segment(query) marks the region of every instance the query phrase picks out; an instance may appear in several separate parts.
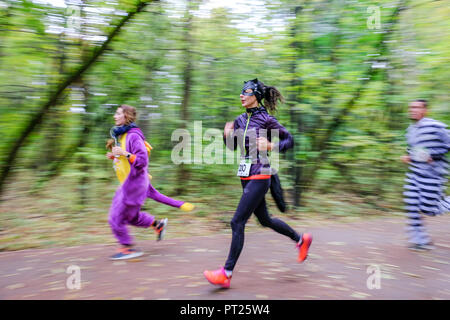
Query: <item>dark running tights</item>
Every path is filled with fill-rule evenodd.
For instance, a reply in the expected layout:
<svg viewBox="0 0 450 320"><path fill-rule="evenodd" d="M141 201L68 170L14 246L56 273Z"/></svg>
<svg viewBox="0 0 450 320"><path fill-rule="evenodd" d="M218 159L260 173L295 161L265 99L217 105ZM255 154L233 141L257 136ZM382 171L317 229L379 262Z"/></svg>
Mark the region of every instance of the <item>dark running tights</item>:
<svg viewBox="0 0 450 320"><path fill-rule="evenodd" d="M260 180L240 180L243 188L243 193L236 211L231 221L232 233L232 241L227 261L224 268L227 270L233 270L241 252L244 244L244 233L245 225L253 212L254 212L262 226L271 228L275 231L288 237L297 243L300 239L300 235L288 225L280 219L270 217L266 206L265 195L270 186L270 179L264 179Z"/></svg>

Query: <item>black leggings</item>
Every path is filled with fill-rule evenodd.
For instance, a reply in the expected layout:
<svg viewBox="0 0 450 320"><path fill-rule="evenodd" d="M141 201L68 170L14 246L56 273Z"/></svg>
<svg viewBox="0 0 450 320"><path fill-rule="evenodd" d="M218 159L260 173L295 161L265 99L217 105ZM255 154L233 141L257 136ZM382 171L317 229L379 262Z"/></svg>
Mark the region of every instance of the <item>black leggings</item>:
<svg viewBox="0 0 450 320"><path fill-rule="evenodd" d="M275 218L271 218L267 210L265 199L265 195L270 186L270 179L263 179L259 180L240 180L243 188L243 193L237 209L231 222L232 232L232 241L227 261L224 268L227 270L233 270L241 252L244 244L244 233L245 225L253 212L254 212L262 226L271 228L275 231L288 237L297 243L300 239L300 235L282 220Z"/></svg>

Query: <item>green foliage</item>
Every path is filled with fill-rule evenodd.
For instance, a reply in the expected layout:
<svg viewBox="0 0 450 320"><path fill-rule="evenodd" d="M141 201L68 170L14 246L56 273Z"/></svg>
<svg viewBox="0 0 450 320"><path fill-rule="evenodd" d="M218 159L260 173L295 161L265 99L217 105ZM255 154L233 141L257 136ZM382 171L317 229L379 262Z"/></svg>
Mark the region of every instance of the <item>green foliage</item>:
<svg viewBox="0 0 450 320"><path fill-rule="evenodd" d="M65 179L71 183L73 198L84 188L88 191L88 204L77 209L95 212L96 197L107 203L116 185L109 161L104 156L113 114L117 106L124 103L137 107L140 125L153 147L150 168L162 193L172 193L180 182L170 158L175 142L171 141L172 132L184 125L193 133L193 121L202 121L203 133L210 128L223 129L225 121L231 121L242 112L239 97L243 81L256 77L281 91L287 101L275 116L293 135L296 143L293 151L283 158L282 177L288 193L295 188L296 168L302 168L301 187L312 171L312 194L349 192L361 197L374 207L399 205L404 168L398 161L405 149L404 132L409 123L406 112L407 102L418 97L430 99L431 117L450 123L448 104L449 80L448 9L442 1L408 1L386 42L379 43L380 36L389 28L388 22L396 4L389 1L282 1L267 1L265 8L251 15L238 14L229 8L217 8L205 14L196 0L190 8L192 17L190 46L185 37L187 7L174 2L154 2L128 22L106 51L82 77L71 84L44 116L43 121L29 137L13 167L13 173L30 181L43 181L43 188L52 188L53 179ZM87 19L76 29L63 29L70 20L66 9L27 1L0 1L0 167L5 165L8 147L52 91L75 68L83 64L87 55L99 47L108 33L124 14L136 7L137 0L86 2L81 12ZM208 204L215 201L218 194L232 200L213 210L234 211L240 187L234 178L235 165L193 165L186 165L191 180L184 182L188 196L198 199L203 206L195 215L200 218L208 216ZM181 113L187 49L192 60L192 84L188 109L190 123L183 123ZM367 28L367 8L374 5L381 7L381 30ZM361 79L371 65L388 67L378 69L367 83ZM13 178L7 186L7 194L15 193L23 181ZM65 199L65 194L39 200L43 207L52 207L54 199ZM53 178L52 161L61 161L62 171ZM341 116L349 101L356 97L354 106ZM338 215L361 210L357 209L333 211ZM79 140L85 130L90 132L80 146ZM329 130L337 119L341 121L334 131ZM158 207L161 213L169 213L170 209ZM315 204L308 200L303 204L315 208ZM86 185L76 189L82 181L88 181ZM62 210L75 214L68 206ZM253 22L243 28L243 21ZM227 221L228 215L217 219ZM386 50L379 56L382 45ZM31 196L23 190L23 197Z"/></svg>

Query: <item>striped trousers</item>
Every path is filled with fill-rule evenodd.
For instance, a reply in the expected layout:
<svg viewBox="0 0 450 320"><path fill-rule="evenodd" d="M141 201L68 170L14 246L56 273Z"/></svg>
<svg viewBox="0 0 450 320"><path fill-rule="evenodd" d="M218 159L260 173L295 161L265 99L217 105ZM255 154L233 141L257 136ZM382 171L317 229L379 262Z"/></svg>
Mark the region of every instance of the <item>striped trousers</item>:
<svg viewBox="0 0 450 320"><path fill-rule="evenodd" d="M404 189L404 198L407 220L407 227L408 241L413 244L422 245L431 243L431 239L425 229L423 222L423 214L430 216L438 215L450 211L450 197L445 197L444 190L444 184L445 180L440 176L430 177L424 177L411 171L406 174Z"/></svg>

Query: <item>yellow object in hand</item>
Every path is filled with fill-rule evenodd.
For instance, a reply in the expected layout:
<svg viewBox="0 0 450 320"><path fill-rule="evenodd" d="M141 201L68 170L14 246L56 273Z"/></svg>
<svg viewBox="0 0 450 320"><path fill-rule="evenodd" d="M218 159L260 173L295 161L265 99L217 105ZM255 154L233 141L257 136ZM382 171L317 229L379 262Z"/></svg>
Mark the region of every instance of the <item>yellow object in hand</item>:
<svg viewBox="0 0 450 320"><path fill-rule="evenodd" d="M186 202L179 208L183 211L187 212L191 211L196 207L193 204Z"/></svg>

